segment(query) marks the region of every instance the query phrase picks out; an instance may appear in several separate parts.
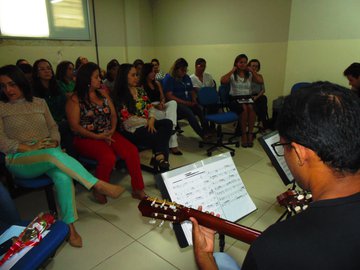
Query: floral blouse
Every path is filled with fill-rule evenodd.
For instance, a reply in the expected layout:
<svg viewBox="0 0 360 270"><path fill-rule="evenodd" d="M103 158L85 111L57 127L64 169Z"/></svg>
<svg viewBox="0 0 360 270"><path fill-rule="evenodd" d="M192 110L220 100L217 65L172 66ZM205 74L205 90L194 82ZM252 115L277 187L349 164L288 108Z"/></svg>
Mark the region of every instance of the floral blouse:
<svg viewBox="0 0 360 270"><path fill-rule="evenodd" d="M145 92L142 88L137 88L137 99L135 105L136 110L134 113L130 113L126 105L122 104L119 110L119 115L122 125L125 130L129 132L134 133L136 129L147 125L147 119L154 117L154 110L153 106L150 101Z"/></svg>
<svg viewBox="0 0 360 270"><path fill-rule="evenodd" d="M80 107L80 125L84 128L94 133L98 134L107 131L111 130L111 111L108 102L107 98L104 98L102 105L99 105L82 101L79 101Z"/></svg>

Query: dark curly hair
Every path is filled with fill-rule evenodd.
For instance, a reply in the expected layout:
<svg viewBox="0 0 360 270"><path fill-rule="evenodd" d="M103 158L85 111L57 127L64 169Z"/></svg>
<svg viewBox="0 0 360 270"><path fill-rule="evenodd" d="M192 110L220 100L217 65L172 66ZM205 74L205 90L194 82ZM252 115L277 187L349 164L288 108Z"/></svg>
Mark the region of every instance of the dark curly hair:
<svg viewBox="0 0 360 270"><path fill-rule="evenodd" d="M360 98L344 87L328 82L316 82L298 90L285 98L283 107L278 117L277 126L280 136L286 140L300 144L314 151L320 158L323 162L336 171L342 173L356 173L360 167L360 142L359 138L360 130Z"/></svg>

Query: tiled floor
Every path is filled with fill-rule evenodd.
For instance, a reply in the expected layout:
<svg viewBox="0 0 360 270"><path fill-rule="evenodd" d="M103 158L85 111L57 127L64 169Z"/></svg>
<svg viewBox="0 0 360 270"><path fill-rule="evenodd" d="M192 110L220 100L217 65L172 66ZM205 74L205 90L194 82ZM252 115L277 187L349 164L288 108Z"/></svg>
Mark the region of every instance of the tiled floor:
<svg viewBox="0 0 360 270"><path fill-rule="evenodd" d="M178 269L187 270L196 269L191 247L180 249L174 233L166 223L161 228L148 224L149 218L143 218L137 208L138 201L131 198L129 177L125 171L113 171L112 182L125 186L128 191L117 200L111 200L105 205L100 205L93 201L90 192L78 185L76 196L79 218L75 225L77 230L82 235L84 247L80 249L72 248L67 242L60 248L52 261L47 265L46 269L56 270L61 269L119 269L123 270L150 269ZM263 230L276 221L284 211L276 204L276 196L287 190L257 141L254 148L238 148L233 158L242 179L250 195L258 209L253 213L243 219L239 223L259 230ZM185 126L183 135L179 135L179 143L184 155L180 156L171 155L170 161L172 168L206 158L205 149L198 148L198 140L190 128ZM42 193L33 193L18 198L16 202L23 218L30 219L45 207L46 203ZM249 246L227 236L225 250L241 263ZM153 175L143 171L147 193L152 196L161 196L156 187ZM142 163L149 162L150 152L141 152Z"/></svg>

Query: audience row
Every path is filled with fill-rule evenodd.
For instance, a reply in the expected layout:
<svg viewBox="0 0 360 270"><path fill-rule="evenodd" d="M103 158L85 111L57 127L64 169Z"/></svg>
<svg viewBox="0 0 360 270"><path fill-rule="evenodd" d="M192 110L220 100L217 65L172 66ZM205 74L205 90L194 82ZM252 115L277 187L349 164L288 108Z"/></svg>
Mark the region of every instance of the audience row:
<svg viewBox="0 0 360 270"><path fill-rule="evenodd" d="M31 66L23 61L14 66L10 65L0 68L0 122L0 149L6 156L8 170L15 176L30 179L45 173L53 180L58 198L61 218L70 226L70 245L77 247L82 247L82 239L75 229L74 223L77 218L74 189L72 179L93 190L94 198L100 203L107 203L107 196L116 198L125 190L121 186L109 184L112 171L118 158L125 161L131 180L133 197L140 200L146 196L137 147L151 148L153 153L151 163L158 172L170 170L169 154L183 155L178 146L176 131L177 118L186 118L190 125L202 140L210 140L214 131L206 121L202 107L197 103L196 92L203 86L216 87L211 75L205 73L206 63L205 59L198 59L196 63L196 72L191 77L187 75L188 62L182 58L177 59L168 74L164 75L159 69L159 61L155 59L146 64L139 60L134 64L120 64L115 59L109 62L106 74L104 78L98 65L89 61L84 57L79 57L74 66L70 61L64 61L58 64L55 72L50 62L45 59L39 59ZM233 109L240 114L247 114L246 121L252 121L252 103L250 97L255 99L264 93L263 85L258 86L259 90L255 96L251 95L251 88L254 82L262 84L263 80L254 67L247 66L247 57L243 55L236 59L233 70L224 76L223 83L230 83L230 94L235 102L249 96L248 103L241 103ZM95 160L97 164L94 177L77 160L78 155ZM253 124L247 122L247 126L241 124L242 135L251 133ZM250 136L246 136L242 146L252 146ZM212 112L217 113L218 108L214 107Z"/></svg>

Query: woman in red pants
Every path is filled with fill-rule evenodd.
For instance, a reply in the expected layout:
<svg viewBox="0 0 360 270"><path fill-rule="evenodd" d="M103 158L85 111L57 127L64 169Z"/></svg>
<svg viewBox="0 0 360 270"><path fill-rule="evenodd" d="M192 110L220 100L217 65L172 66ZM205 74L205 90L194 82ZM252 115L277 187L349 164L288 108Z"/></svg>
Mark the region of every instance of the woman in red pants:
<svg viewBox="0 0 360 270"><path fill-rule="evenodd" d="M141 172L139 155L136 146L134 145L120 134L115 131L117 123L117 115L111 98L105 93L100 90L101 82L98 65L90 62L82 66L78 71L76 80L75 93L67 100L66 111L68 120L72 129L75 134L74 142L74 146L80 155L96 160L97 164L95 176L101 180L109 182L111 173L115 165L117 156L124 160L131 177L132 191L133 198L141 199L145 197L143 178ZM94 191L94 196L97 201L104 204L108 201L105 196Z"/></svg>

